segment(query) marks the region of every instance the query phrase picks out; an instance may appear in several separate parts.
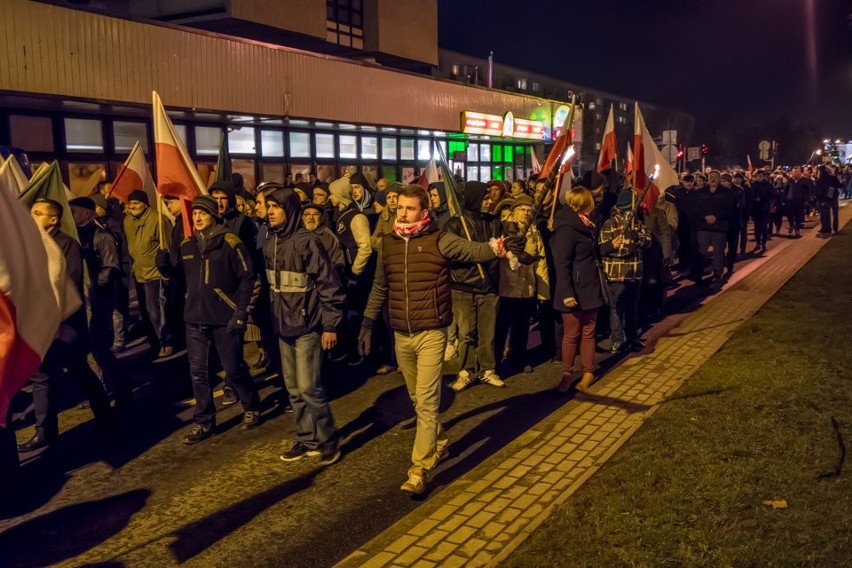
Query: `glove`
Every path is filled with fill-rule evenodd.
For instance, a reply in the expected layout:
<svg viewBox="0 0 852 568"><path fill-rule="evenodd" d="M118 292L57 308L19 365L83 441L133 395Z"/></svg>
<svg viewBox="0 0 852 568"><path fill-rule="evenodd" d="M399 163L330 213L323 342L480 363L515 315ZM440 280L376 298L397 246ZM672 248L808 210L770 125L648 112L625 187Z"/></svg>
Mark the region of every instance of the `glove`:
<svg viewBox="0 0 852 568"><path fill-rule="evenodd" d="M520 263L526 265L534 264L536 262L543 259L543 257L536 255L530 254L524 251L520 254L516 254Z"/></svg>
<svg viewBox="0 0 852 568"><path fill-rule="evenodd" d="M524 250L526 245L526 239L522 236L510 236L504 238L503 244L504 248L518 257L524 254Z"/></svg>
<svg viewBox="0 0 852 568"><path fill-rule="evenodd" d="M245 332L247 325L247 315L245 311L241 310L236 310L230 321L227 323L227 331L231 334L239 334Z"/></svg>
<svg viewBox="0 0 852 568"><path fill-rule="evenodd" d="M170 255L168 250L158 250L156 254L155 261L156 267L162 271L167 271L172 268L170 259Z"/></svg>
<svg viewBox="0 0 852 568"><path fill-rule="evenodd" d="M358 352L360 356L365 357L369 355L371 349L372 329L362 326L358 336L358 340L357 344L358 348Z"/></svg>

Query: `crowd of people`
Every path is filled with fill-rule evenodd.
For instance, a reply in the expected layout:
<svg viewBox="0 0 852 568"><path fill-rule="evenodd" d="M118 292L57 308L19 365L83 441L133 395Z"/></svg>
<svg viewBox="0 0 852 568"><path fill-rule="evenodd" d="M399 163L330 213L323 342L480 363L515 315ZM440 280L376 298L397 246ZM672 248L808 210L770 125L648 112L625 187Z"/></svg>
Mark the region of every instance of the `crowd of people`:
<svg viewBox="0 0 852 568"><path fill-rule="evenodd" d="M36 433L17 450L28 453L57 443L59 432L54 384L65 375L74 379L86 395L99 431L110 432L115 410L134 396L122 370L121 355L126 349L133 297L155 359L169 359L186 350L195 402L193 423L182 442L196 445L216 432L216 408L212 385L217 367L224 370L224 406L241 404L243 430L261 424L260 403L250 370L266 369L282 378L295 424L295 439L289 441L279 457L286 462L312 457L327 465L341 458L338 435L323 385L323 369L331 365L374 366L378 375L400 371L415 409L416 432L410 470L400 489L415 494L424 492L431 469L448 454L439 414L444 363L453 360L459 370L449 387L458 392L479 384L502 389L508 377L533 371L528 349L530 328L538 329L543 354L563 367L557 393L587 390L596 379L595 353L599 342L614 355L643 348L642 332L665 315L666 291L674 280L690 279L700 286L721 287L733 273L737 259L746 252L761 255L776 236L800 237L806 215L819 214L821 238L838 232L838 198L852 196L852 170L821 166L747 172L714 170L682 174L680 184L660 192L644 191L616 172L589 172L549 192L544 179L443 182L405 186L354 171L328 184L304 179L245 188L240 177L218 182L191 203L191 234L185 234L180 200L163 197L171 222L140 188L123 204L110 195L110 184L103 183L96 194L69 202L80 242L60 231L64 204L41 198L31 208L32 217L62 248L69 274L87 304L65 322L32 382ZM256 343L258 356L250 365L244 358L245 343ZM462 211L451 214L450 201L458 192ZM578 351L583 372L573 373Z"/></svg>

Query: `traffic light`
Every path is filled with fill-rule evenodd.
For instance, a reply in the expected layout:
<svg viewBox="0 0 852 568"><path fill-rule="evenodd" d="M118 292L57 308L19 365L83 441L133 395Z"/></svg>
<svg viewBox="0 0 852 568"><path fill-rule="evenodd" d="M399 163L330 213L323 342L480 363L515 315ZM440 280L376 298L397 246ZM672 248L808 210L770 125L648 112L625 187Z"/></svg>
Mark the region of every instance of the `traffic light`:
<svg viewBox="0 0 852 568"><path fill-rule="evenodd" d="M701 146L701 153L704 155L708 154L709 150L708 146L706 144Z"/></svg>

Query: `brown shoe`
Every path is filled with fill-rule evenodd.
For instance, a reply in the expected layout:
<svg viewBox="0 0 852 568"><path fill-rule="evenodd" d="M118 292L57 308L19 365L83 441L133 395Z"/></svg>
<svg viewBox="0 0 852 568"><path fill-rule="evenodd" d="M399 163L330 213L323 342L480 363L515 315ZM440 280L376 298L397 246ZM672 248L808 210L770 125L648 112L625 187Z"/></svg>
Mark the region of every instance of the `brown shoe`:
<svg viewBox="0 0 852 568"><path fill-rule="evenodd" d="M585 372L582 377L576 388L581 392L587 393L589 388L595 380L593 373L589 372Z"/></svg>

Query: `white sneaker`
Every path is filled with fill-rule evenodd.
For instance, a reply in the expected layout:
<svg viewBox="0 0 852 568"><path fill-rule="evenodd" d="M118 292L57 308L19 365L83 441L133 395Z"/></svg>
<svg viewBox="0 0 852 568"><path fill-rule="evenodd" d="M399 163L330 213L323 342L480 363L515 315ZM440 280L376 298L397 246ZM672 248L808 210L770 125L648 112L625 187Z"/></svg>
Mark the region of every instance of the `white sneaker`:
<svg viewBox="0 0 852 568"><path fill-rule="evenodd" d="M459 392L469 387L475 382L475 378L466 370L460 371L456 380L450 386L451 389L457 392Z"/></svg>
<svg viewBox="0 0 852 568"><path fill-rule="evenodd" d="M408 472L408 479L402 484L400 488L402 491L416 495L423 493L426 488L426 483L428 476L428 471L420 467L412 466Z"/></svg>
<svg viewBox="0 0 852 568"><path fill-rule="evenodd" d="M458 353L457 347L455 343L447 343L444 356L444 362L449 361L457 357Z"/></svg>
<svg viewBox="0 0 852 568"><path fill-rule="evenodd" d="M505 388L506 386L505 382L498 376L494 370L485 370L480 380L481 382L497 388Z"/></svg>

